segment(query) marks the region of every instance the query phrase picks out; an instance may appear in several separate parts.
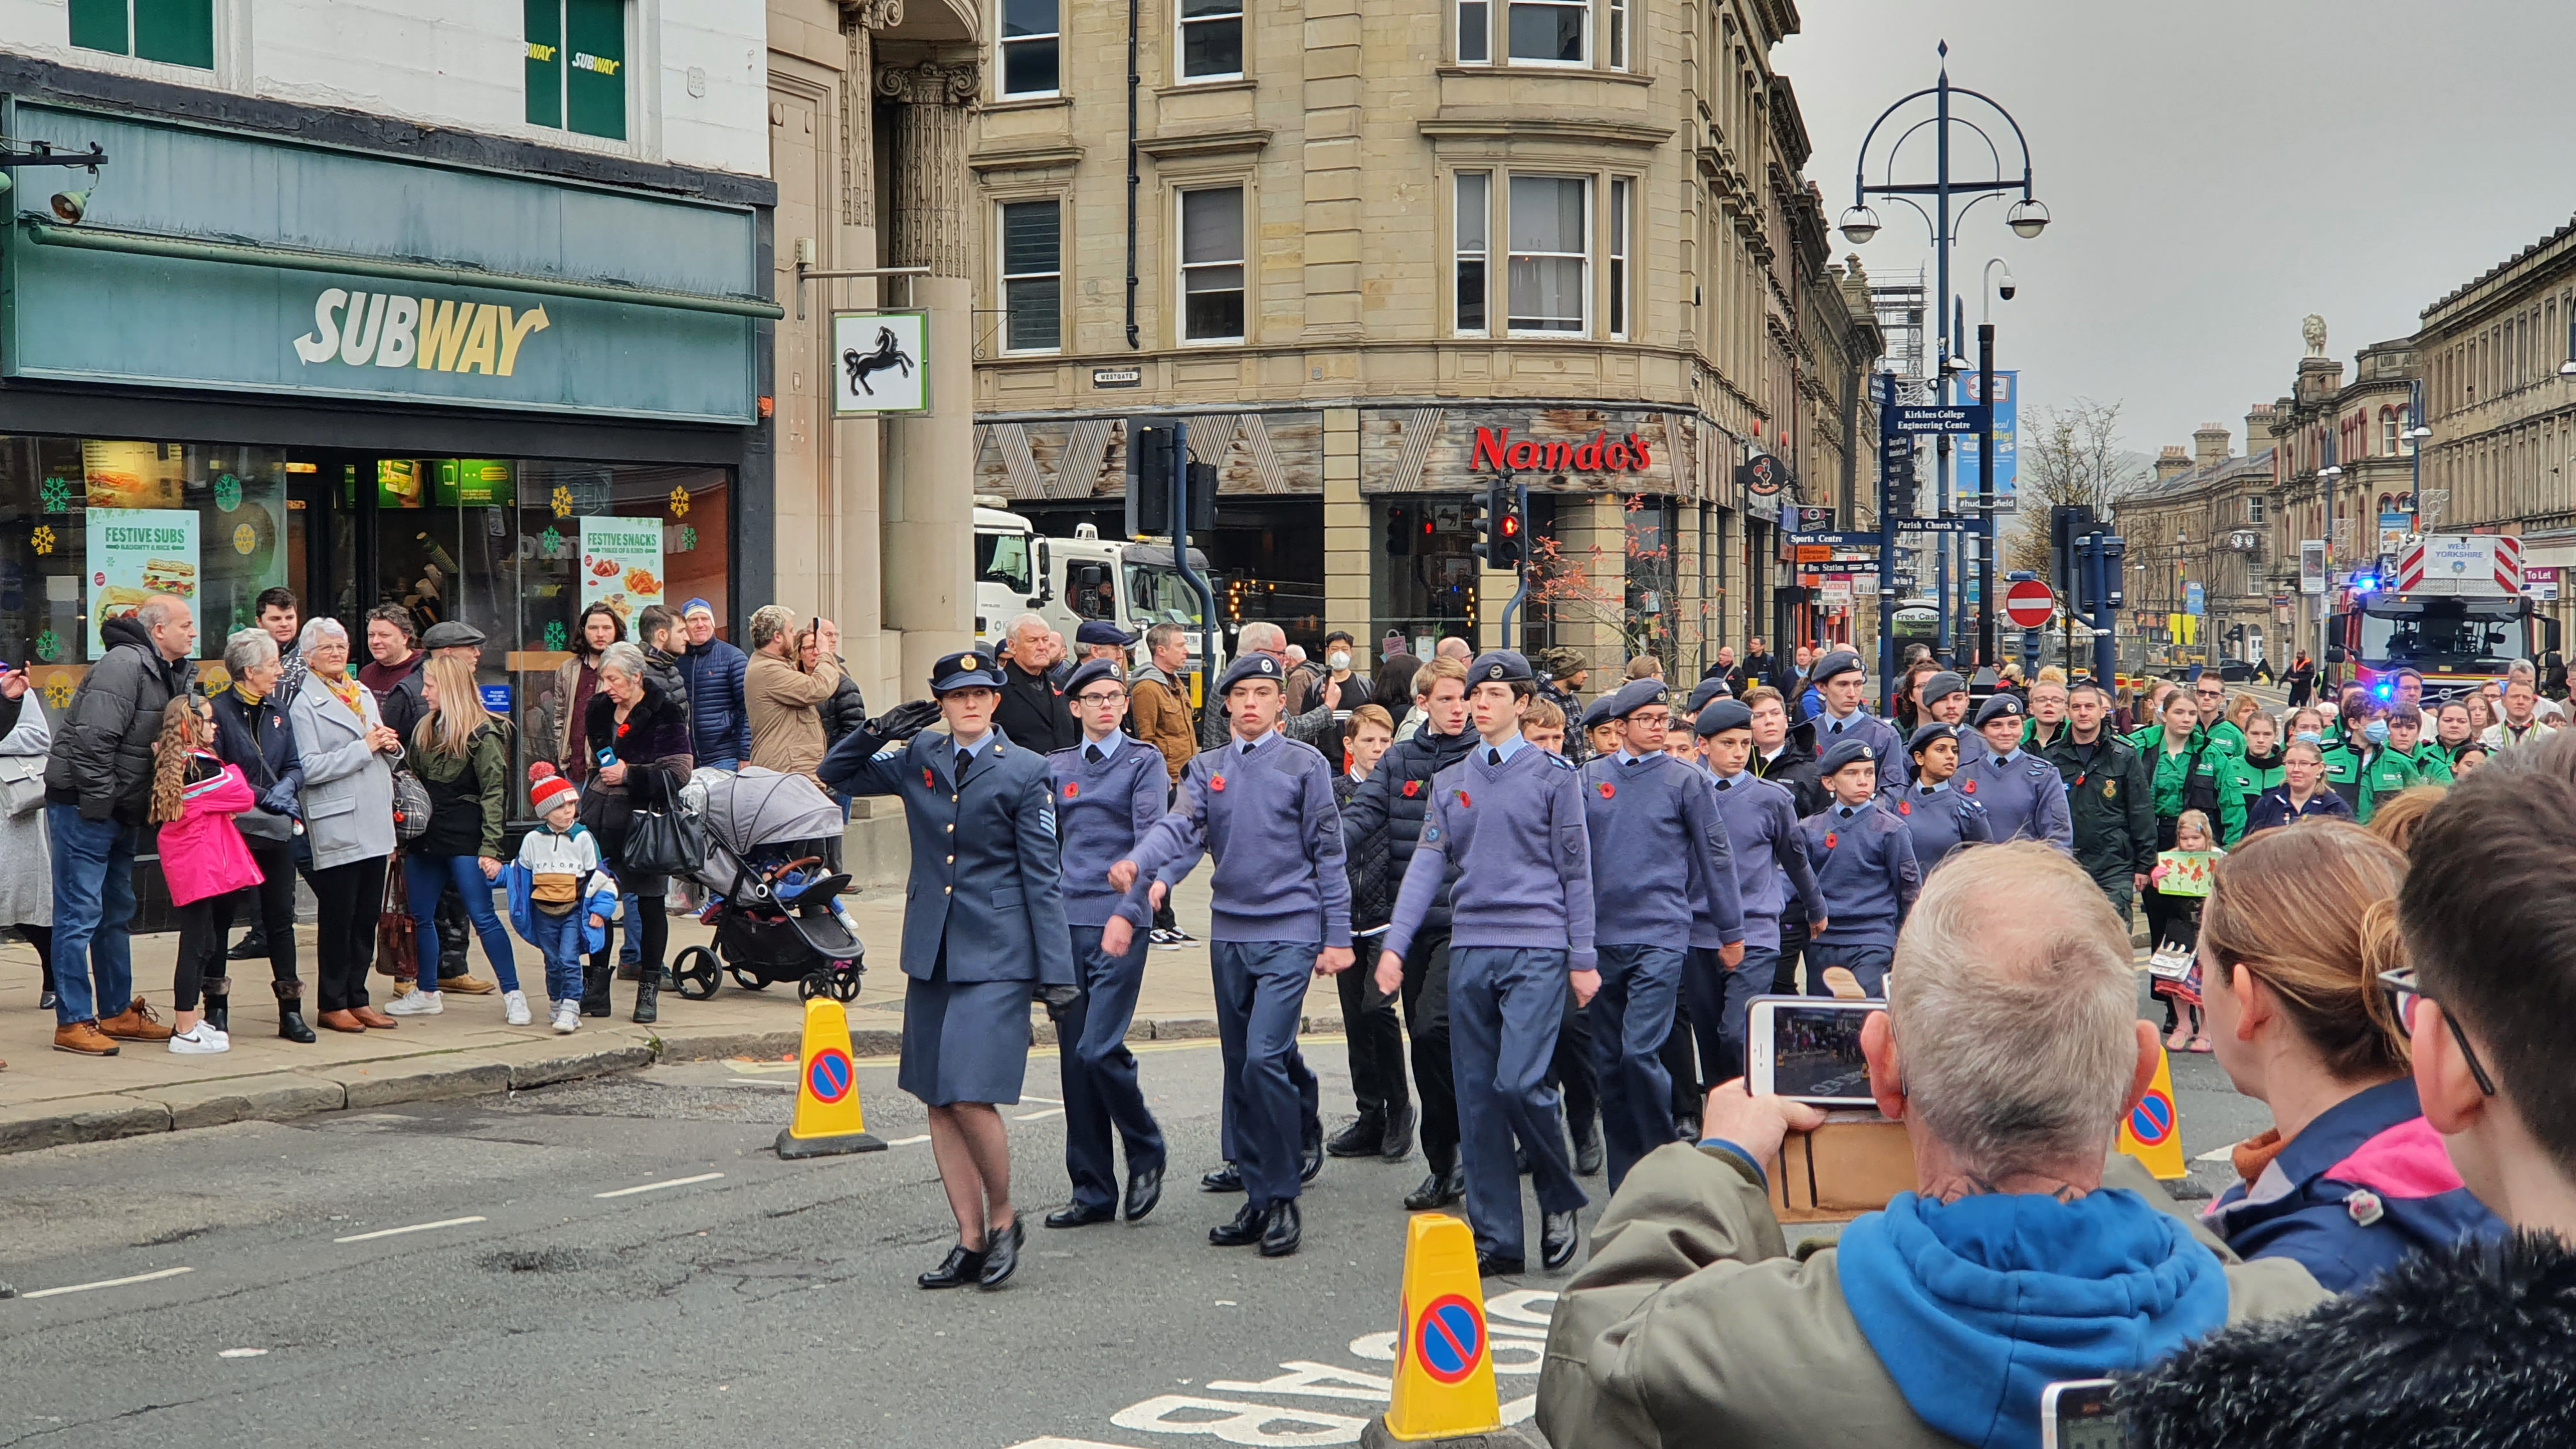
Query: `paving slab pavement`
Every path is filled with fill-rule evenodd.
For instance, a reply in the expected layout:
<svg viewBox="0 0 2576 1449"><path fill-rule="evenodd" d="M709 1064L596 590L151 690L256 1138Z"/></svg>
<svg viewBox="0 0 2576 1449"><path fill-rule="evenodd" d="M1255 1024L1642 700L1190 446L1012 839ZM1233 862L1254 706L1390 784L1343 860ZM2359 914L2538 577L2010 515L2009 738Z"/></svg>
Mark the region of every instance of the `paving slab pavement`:
<svg viewBox="0 0 2576 1449"><path fill-rule="evenodd" d="M214 1056L177 1056L156 1045L128 1043L116 1058L94 1059L51 1050L52 1013L36 1009L39 974L33 949L12 938L0 952L0 1153L248 1120L282 1120L318 1113L501 1092L668 1061L787 1058L797 1052L803 1014L791 984L750 992L726 979L712 999L696 1003L664 991L656 1025L630 1024L632 984L619 983L611 1019L586 1018L577 1034L558 1037L546 1023L541 958L513 937L518 972L537 1020L529 1027L506 1026L500 996L451 994L437 1017L405 1017L396 1030L353 1035L325 1032L310 1046L278 1039L265 961L233 963L232 1051ZM873 889L847 903L872 963L860 998L849 1007L854 1055L889 1058L899 1049L902 994L897 958L902 904L900 889ZM1150 951L1130 1039L1204 1038L1216 1035L1207 948ZM168 1017L175 933L135 938L136 989ZM1305 1029L1321 1036L1340 1031L1338 1001L1328 983L1316 982ZM1175 903L1183 924L1204 934L1208 903L1203 882L1185 882ZM672 921L671 952L711 941L711 929L692 920ZM1033 1007L1033 1039L1052 1044L1053 1025ZM378 1006L390 999L393 982L378 975L369 984ZM305 926L300 955L310 980L311 928ZM492 976L477 945L474 973Z"/></svg>

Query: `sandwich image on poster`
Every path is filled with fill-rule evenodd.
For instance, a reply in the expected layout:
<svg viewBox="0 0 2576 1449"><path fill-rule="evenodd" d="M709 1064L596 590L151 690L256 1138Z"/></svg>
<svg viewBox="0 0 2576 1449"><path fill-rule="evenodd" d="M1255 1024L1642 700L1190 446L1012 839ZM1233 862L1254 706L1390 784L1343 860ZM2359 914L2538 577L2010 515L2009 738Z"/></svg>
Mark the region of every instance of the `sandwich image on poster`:
<svg viewBox="0 0 2576 1449"><path fill-rule="evenodd" d="M96 660L105 652L99 630L111 619L131 615L154 594L169 594L195 602L200 570L198 515L194 510L131 510L92 508L87 511L86 550L88 586L86 659Z"/></svg>

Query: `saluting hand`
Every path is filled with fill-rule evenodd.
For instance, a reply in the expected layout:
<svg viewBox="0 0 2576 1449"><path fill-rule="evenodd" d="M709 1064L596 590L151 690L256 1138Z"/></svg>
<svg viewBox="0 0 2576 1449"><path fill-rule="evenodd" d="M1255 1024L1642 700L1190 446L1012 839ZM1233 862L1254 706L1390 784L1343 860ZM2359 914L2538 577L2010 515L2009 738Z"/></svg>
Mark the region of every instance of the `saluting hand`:
<svg viewBox="0 0 2576 1449"><path fill-rule="evenodd" d="M1569 982L1574 993L1577 1009L1586 1006L1597 994L1601 986L1600 976L1597 970L1574 971L1569 974Z"/></svg>
<svg viewBox="0 0 2576 1449"><path fill-rule="evenodd" d="M1317 975L1336 975L1353 967L1355 963L1355 952L1349 947L1327 947L1319 952L1314 968Z"/></svg>
<svg viewBox="0 0 2576 1449"><path fill-rule="evenodd" d="M1108 871L1107 879L1114 889L1123 894L1132 888L1138 874L1138 866L1132 860L1122 860L1115 863Z"/></svg>
<svg viewBox="0 0 2576 1449"><path fill-rule="evenodd" d="M1391 950L1382 952L1374 974L1374 982L1381 996L1393 997L1399 994L1402 979L1403 957Z"/></svg>

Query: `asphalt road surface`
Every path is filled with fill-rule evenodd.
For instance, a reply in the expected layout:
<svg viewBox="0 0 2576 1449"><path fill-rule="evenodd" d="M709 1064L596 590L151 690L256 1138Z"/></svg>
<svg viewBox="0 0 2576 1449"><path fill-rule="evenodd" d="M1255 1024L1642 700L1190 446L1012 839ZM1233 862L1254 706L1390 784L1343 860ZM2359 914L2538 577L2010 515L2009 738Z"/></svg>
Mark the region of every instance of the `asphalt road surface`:
<svg viewBox="0 0 2576 1449"><path fill-rule="evenodd" d="M782 1164L767 1149L789 1108L789 1067L733 1063L675 1067L472 1102L160 1135L0 1159L0 1275L21 1295L0 1306L0 1446L495 1446L860 1444L1070 1448L1085 1445L1349 1444L1384 1403L1397 1309L1404 1194L1422 1164L1331 1161L1306 1198L1304 1251L1282 1262L1207 1246L1203 1234L1241 1202L1195 1192L1195 1175L1216 1160L1218 1052L1186 1041L1142 1052L1150 1095L1172 1143L1172 1183L1147 1222L1049 1233L1034 1224L1064 1193L1054 1057L1033 1055L1028 1098L1012 1115L1020 1206L1033 1224L1019 1277L1002 1292L922 1293L911 1282L953 1238L915 1104L894 1091L890 1065L860 1069L870 1128L898 1145L868 1156ZM1506 1417L1526 1418L1555 1277L1487 1282ZM2260 1108L2233 1100L2206 1056L2175 1064L2186 1151L2215 1149L2261 1125ZM1309 1043L1332 1126L1348 1111L1339 1040Z"/></svg>

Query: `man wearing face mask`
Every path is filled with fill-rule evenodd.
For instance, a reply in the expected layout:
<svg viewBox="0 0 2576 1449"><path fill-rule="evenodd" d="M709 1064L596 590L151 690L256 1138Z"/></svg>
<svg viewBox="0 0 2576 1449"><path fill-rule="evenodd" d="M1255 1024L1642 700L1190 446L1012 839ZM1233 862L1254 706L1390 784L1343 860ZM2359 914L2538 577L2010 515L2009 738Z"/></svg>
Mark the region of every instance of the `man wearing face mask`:
<svg viewBox="0 0 2576 1449"><path fill-rule="evenodd" d="M2413 709L2398 709L2365 728L2384 737L2384 747L2377 748L2363 769L2356 820L2367 825L2381 802L2417 784L2450 785L2453 777L2447 753L2421 738L2421 713Z"/></svg>
<svg viewBox="0 0 2576 1449"><path fill-rule="evenodd" d="M1339 685L1337 711L1351 711L1372 702L1370 680L1354 672L1354 640L1348 632L1336 630L1325 637L1324 662L1328 673L1308 690L1299 712L1310 712L1324 704L1326 684Z"/></svg>
<svg viewBox="0 0 2576 1449"><path fill-rule="evenodd" d="M2347 698L2342 735L2322 748L2326 783L2357 815L2362 795L2363 773L2388 740L2387 711L2363 694L2357 707Z"/></svg>

